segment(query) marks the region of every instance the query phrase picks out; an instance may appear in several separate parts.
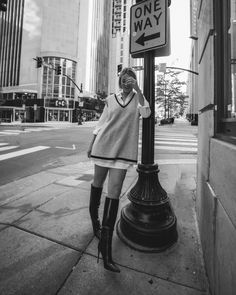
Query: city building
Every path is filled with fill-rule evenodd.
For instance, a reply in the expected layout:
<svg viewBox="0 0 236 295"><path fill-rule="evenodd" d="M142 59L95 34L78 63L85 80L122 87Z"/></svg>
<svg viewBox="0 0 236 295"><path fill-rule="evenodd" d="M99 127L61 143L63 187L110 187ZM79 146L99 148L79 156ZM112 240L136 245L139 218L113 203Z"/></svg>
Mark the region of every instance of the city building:
<svg viewBox="0 0 236 295"><path fill-rule="evenodd" d="M83 103L87 100L97 100L97 93L107 93L108 89L108 72L107 74L109 51L109 24L111 8L110 0L72 0L68 2L52 0L34 0L7 0L7 12L0 12L0 94L0 120L12 122L17 121L25 122L52 121L64 121L71 122L77 120L78 114L84 114L91 118L102 110L102 103ZM41 60L35 61L38 56ZM57 72L60 66L61 73ZM86 110L83 105L88 106Z"/></svg>
<svg viewBox="0 0 236 295"><path fill-rule="evenodd" d="M111 0L80 0L80 17L78 51L79 60L78 61L78 77L79 83L82 83L84 92L95 96L100 94L107 95L108 91L109 61L109 53L110 55L109 45L111 33Z"/></svg>
<svg viewBox="0 0 236 295"><path fill-rule="evenodd" d="M236 257L235 253L236 241L236 178L235 174L236 168L236 0L202 0L191 0L192 29L192 53L191 68L199 72L199 76L194 75L190 81L191 85L191 100L198 109L198 153L197 176L197 215L205 265L210 284L211 294L217 295L228 294L235 294L236 286Z"/></svg>

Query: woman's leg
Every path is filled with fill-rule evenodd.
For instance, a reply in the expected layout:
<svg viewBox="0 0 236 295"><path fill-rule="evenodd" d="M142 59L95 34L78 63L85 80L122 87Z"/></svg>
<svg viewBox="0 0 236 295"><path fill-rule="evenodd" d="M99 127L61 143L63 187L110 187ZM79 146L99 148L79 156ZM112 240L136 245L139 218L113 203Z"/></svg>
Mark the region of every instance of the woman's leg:
<svg viewBox="0 0 236 295"><path fill-rule="evenodd" d="M125 179L126 174L127 170L123 169L118 169L112 168L110 169L109 170L108 189L108 194L109 198L115 199L119 199L120 194L122 189L124 179Z"/></svg>
<svg viewBox="0 0 236 295"><path fill-rule="evenodd" d="M115 264L112 259L112 237L116 220L118 210L119 202L119 198L123 183L126 174L126 170L120 169L114 169L109 169L108 192L108 196L105 201L103 217L102 226L101 239L98 246L98 251L102 253L104 264L104 268L114 272L120 272L119 268Z"/></svg>
<svg viewBox="0 0 236 295"><path fill-rule="evenodd" d="M100 239L101 233L101 226L98 212L100 204L101 196L103 188L103 185L107 175L108 169L108 168L103 167L95 165L94 171L94 180L92 185L91 186L90 198L89 209L91 219L94 233L95 236Z"/></svg>
<svg viewBox="0 0 236 295"><path fill-rule="evenodd" d="M109 168L105 167L99 166L95 164L94 169L94 173L93 186L96 187L103 187L103 185L107 176L107 175Z"/></svg>

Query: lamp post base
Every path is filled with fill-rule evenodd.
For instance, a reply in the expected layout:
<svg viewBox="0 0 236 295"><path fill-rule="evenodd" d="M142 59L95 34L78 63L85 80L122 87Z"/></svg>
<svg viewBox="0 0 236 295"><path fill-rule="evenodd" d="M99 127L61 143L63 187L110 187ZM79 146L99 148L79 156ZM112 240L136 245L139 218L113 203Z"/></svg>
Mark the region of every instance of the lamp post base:
<svg viewBox="0 0 236 295"><path fill-rule="evenodd" d="M128 196L131 202L122 209L121 213L121 217L117 225L117 231L118 235L123 242L134 249L145 252L160 252L165 250L171 246L176 242L178 237L177 230L177 220L174 214L168 197L165 191L161 186L158 179L158 174L159 170L157 165L145 165L139 164L137 170L139 174L139 177L137 182L130 192Z"/></svg>

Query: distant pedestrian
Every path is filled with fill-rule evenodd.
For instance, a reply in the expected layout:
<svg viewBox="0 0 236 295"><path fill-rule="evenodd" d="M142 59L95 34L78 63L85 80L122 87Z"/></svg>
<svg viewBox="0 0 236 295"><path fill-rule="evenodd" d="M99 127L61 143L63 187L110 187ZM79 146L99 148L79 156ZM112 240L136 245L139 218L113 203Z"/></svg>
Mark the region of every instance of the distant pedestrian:
<svg viewBox="0 0 236 295"><path fill-rule="evenodd" d="M108 96L105 101L105 106L103 112L93 133L94 136L88 149L88 157L91 157L95 165L94 170L94 178L91 186L90 201L89 209L95 236L99 238L98 251L98 261L100 251L104 262L104 268L114 272L121 272L112 259L112 239L119 203L119 198L126 173L128 168L137 163L139 131L139 119L140 115L145 118L149 117L151 112L149 104L144 97L137 83L135 72L130 68L124 68L120 74L119 79L119 86L121 90L118 94L113 94ZM107 176L109 171L108 184L108 195L105 200L102 228L99 220L98 211L104 182Z"/></svg>

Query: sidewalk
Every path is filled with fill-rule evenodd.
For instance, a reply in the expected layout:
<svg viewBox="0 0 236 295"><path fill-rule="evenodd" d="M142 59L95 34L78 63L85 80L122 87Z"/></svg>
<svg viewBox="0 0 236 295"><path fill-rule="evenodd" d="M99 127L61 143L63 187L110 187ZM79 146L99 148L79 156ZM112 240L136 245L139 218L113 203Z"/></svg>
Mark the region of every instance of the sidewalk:
<svg viewBox="0 0 236 295"><path fill-rule="evenodd" d="M93 235L88 210L90 185L92 179L93 167L89 161L85 160L83 162L56 168L39 173L0 187L0 295L14 294L21 295L63 295L67 294L86 295L100 294L129 295L192 295L209 294L207 280L204 270L195 213L196 166L191 164L159 164L160 171L159 178L161 184L167 192L177 218L179 239L176 244L166 251L159 253L144 253L133 250L122 243L115 232L113 242L113 257L121 269L121 273L117 274L104 270L102 260L97 265L97 240ZM126 196L127 191L133 186L137 179L137 173L134 168L127 175L121 196L120 209L129 202ZM104 196L107 194L105 183Z"/></svg>

